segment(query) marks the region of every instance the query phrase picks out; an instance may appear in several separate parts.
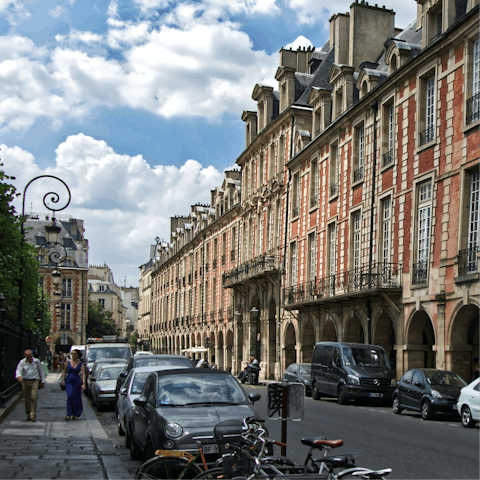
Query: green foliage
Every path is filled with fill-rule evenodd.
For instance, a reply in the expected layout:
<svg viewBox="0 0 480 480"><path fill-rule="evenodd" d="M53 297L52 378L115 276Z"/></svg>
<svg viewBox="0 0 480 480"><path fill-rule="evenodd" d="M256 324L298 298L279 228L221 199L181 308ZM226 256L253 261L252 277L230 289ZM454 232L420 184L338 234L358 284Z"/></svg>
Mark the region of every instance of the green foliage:
<svg viewBox="0 0 480 480"><path fill-rule="evenodd" d="M20 294L22 298L22 320L25 327L33 330L37 330L38 306L41 298L41 294L38 289L38 269L39 265L34 246L26 242L21 230L22 219L18 216L12 203L14 199L20 195L9 181L16 179L7 175L0 168L0 291L5 297L4 305L7 317L14 321L19 321L19 306Z"/></svg>
<svg viewBox="0 0 480 480"><path fill-rule="evenodd" d="M112 312L104 309L99 303L88 300L88 322L86 328L86 334L87 338L99 338L105 335L115 335L117 331L115 322L112 317Z"/></svg>

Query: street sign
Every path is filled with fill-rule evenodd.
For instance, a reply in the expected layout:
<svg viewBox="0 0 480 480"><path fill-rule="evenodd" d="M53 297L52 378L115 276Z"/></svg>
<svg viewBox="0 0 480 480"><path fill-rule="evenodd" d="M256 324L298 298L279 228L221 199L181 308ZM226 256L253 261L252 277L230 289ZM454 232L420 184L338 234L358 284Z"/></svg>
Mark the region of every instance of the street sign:
<svg viewBox="0 0 480 480"><path fill-rule="evenodd" d="M68 345L68 337L67 333L63 332L61 335L60 344L63 345Z"/></svg>
<svg viewBox="0 0 480 480"><path fill-rule="evenodd" d="M301 421L304 417L304 409L305 387L302 383L291 383L287 384L279 383L270 383L267 390L268 400L267 413L269 418L276 420L286 420ZM284 411L283 396L286 392L286 409ZM279 417L275 418L276 414Z"/></svg>

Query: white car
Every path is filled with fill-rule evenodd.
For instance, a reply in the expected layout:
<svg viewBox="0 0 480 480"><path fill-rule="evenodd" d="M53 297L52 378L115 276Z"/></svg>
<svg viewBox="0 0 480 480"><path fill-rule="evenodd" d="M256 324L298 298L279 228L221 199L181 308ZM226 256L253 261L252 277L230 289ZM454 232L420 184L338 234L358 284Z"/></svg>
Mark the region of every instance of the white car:
<svg viewBox="0 0 480 480"><path fill-rule="evenodd" d="M149 351L138 351L136 352L135 352L134 356L147 355L153 355L153 353Z"/></svg>
<svg viewBox="0 0 480 480"><path fill-rule="evenodd" d="M473 427L478 420L479 422L480 404L480 393L479 391L480 381L479 377L468 385L462 388L457 403L457 409L461 417L462 425L465 427Z"/></svg>

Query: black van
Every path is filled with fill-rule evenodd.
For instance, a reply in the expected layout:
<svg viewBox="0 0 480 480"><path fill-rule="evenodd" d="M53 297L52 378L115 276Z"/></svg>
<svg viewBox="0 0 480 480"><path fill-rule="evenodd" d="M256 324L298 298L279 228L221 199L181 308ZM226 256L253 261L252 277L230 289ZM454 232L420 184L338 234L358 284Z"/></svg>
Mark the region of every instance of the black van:
<svg viewBox="0 0 480 480"><path fill-rule="evenodd" d="M391 403L392 397L396 383L394 374L384 350L381 346L352 343L328 342L320 342L315 344L311 369L311 377L312 397L317 401L323 396L338 396L338 403L344 404L353 399L374 399L381 400L385 403Z"/></svg>

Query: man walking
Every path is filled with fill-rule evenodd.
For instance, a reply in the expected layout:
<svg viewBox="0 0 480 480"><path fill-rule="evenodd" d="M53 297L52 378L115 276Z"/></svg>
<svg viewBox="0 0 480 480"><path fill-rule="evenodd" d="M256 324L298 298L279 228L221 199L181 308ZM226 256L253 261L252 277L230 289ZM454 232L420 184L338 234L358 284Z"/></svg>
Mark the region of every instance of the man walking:
<svg viewBox="0 0 480 480"><path fill-rule="evenodd" d="M22 386L26 414L27 416L26 421L36 422L37 396L40 380L40 388L43 388L45 383L45 378L43 370L39 360L33 357L33 352L29 349L24 351L25 357L18 364L15 375L17 379Z"/></svg>

